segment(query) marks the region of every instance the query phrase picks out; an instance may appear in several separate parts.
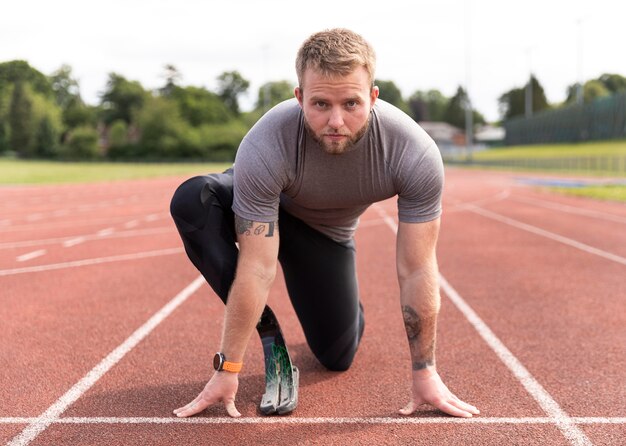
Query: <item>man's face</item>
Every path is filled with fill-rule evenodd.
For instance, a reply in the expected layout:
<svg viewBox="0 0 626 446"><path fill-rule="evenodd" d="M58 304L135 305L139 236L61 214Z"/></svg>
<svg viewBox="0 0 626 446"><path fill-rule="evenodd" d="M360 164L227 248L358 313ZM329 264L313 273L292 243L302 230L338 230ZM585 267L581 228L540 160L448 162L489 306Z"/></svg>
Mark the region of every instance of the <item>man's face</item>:
<svg viewBox="0 0 626 446"><path fill-rule="evenodd" d="M378 95L378 87L370 88L371 83L365 68L360 67L347 76L327 77L310 68L305 71L303 78L303 88L295 88L295 94L303 110L306 127L310 134L323 148L328 154L342 154L362 137L368 127L370 112Z"/></svg>

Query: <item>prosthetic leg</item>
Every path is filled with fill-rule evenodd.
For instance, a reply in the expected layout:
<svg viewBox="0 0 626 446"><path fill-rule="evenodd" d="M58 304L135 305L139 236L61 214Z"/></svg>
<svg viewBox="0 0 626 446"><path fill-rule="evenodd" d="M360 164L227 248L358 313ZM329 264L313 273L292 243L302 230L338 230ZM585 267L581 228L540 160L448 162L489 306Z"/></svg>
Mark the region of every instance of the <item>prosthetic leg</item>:
<svg viewBox="0 0 626 446"><path fill-rule="evenodd" d="M265 415L277 414L281 415L290 413L295 409L298 403L299 371L292 363L278 321L269 306L265 306L262 316L257 326L257 330L262 342L265 360L265 373L266 389L260 404L260 410Z"/></svg>

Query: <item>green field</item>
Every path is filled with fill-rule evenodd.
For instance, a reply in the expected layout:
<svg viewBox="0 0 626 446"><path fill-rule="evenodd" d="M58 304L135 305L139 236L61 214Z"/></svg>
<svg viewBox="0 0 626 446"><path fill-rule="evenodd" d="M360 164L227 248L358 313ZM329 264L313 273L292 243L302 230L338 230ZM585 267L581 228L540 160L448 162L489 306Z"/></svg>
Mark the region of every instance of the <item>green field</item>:
<svg viewBox="0 0 626 446"><path fill-rule="evenodd" d="M610 200L626 202L626 185L623 180L626 175L626 140L617 140L574 144L560 144L521 146L515 146L489 149L473 153L472 163L465 163L461 160L462 164L476 168L487 168L491 169L542 172L567 176L581 176L597 178L616 178L614 182L605 182L606 184L572 188L551 188L551 190L561 193L605 200Z"/></svg>
<svg viewBox="0 0 626 446"><path fill-rule="evenodd" d="M515 146L490 149L477 152L472 156L477 161L488 160L519 159L531 158L535 159L558 158L585 157L605 157L626 156L626 140L619 140L617 141L611 141L595 142L575 144L555 144L547 145Z"/></svg>
<svg viewBox="0 0 626 446"><path fill-rule="evenodd" d="M232 164L216 163L114 163L80 162L30 161L10 159L0 159L0 184L9 185L22 184L51 184L126 180L172 176L200 174L224 170Z"/></svg>

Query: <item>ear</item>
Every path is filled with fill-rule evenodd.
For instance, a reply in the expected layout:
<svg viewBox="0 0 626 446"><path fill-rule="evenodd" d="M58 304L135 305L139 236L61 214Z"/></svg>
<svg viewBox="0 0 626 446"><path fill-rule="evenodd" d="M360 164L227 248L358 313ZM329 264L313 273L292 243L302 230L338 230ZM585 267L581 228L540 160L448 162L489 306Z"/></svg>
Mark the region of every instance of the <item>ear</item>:
<svg viewBox="0 0 626 446"><path fill-rule="evenodd" d="M303 92L301 88L299 87L295 87L294 92L294 94L298 101L301 107L303 104Z"/></svg>
<svg viewBox="0 0 626 446"><path fill-rule="evenodd" d="M370 103L371 107L373 107L375 102L379 95L379 87L377 86L373 86L375 87L372 87L370 95Z"/></svg>

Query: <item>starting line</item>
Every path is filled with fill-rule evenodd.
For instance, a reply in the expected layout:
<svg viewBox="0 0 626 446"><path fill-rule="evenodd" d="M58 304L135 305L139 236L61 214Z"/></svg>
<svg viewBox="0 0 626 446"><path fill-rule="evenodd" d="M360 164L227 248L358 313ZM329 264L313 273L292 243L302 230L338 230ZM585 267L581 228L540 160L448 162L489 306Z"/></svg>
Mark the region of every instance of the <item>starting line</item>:
<svg viewBox="0 0 626 446"><path fill-rule="evenodd" d="M551 417L485 417L459 418L443 417L418 417L406 418L384 417L245 417L238 418L224 417L209 418L205 417L178 418L174 417L74 417L58 418L14 417L0 418L0 424L43 424L47 426L51 424L340 424L394 424L401 425L426 424L556 424L557 420ZM626 424L626 417L570 417L567 421L582 425L605 424Z"/></svg>

